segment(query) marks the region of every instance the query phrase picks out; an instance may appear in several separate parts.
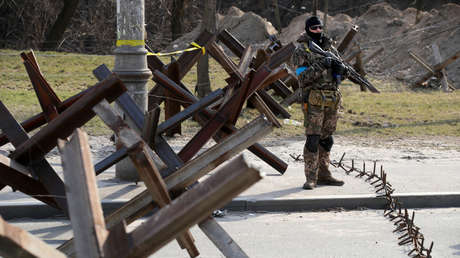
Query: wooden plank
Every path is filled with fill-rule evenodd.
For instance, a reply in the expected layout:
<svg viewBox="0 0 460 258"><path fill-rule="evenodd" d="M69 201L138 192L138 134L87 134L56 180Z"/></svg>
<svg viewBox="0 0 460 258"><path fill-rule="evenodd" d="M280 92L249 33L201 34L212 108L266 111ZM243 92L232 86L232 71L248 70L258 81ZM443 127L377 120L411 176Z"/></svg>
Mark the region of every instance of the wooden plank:
<svg viewBox="0 0 460 258"><path fill-rule="evenodd" d="M154 253L173 239L185 229L190 227L206 218L214 210L220 207L261 179L259 171L249 166L242 157L240 157L231 161L202 183L199 184L183 194L172 203L161 209L145 222L129 234L134 247L121 253L119 257L144 257Z"/></svg>
<svg viewBox="0 0 460 258"><path fill-rule="evenodd" d="M105 227L105 223L101 205L94 171L87 136L81 129L76 129L72 136L71 140L68 142L60 139L58 145L61 156L64 176L66 184L66 194L69 205L69 211L75 242L76 253L78 257L82 257L97 258L103 256L103 245L108 233Z"/></svg>
<svg viewBox="0 0 460 258"><path fill-rule="evenodd" d="M227 233L213 218L208 218L198 224L200 228L217 247L221 247L219 249L225 257L242 258L250 258L241 248Z"/></svg>
<svg viewBox="0 0 460 258"><path fill-rule="evenodd" d="M11 225L6 222L0 217L0 256L7 258L31 258L29 257L46 258L52 257L59 258L63 258L67 256L61 252L55 249L38 238L24 230L18 227Z"/></svg>
<svg viewBox="0 0 460 258"><path fill-rule="evenodd" d="M448 92L449 90L447 78L447 74L445 69L443 68L439 71L442 87L442 88L444 92ZM435 42L434 44L433 42L432 47L434 58L436 63L441 63L442 61L442 59L438 45Z"/></svg>
<svg viewBox="0 0 460 258"><path fill-rule="evenodd" d="M56 146L58 138L64 139L70 135L74 129L80 127L96 115L91 111L91 107L98 103L101 99L105 98L112 101L127 90L115 74L110 77L97 85L89 94L86 94L57 118L51 121L49 124L34 135L28 140L20 145L16 149L11 155L11 157L21 163L26 164L34 160L40 159Z"/></svg>

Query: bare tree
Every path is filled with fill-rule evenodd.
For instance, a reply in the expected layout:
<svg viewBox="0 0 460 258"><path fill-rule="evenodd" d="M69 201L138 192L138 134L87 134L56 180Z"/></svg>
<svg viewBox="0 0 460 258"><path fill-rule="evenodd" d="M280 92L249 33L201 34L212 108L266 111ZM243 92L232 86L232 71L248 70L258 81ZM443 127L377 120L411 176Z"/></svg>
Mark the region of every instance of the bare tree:
<svg viewBox="0 0 460 258"><path fill-rule="evenodd" d="M209 75L209 58L207 53L201 56L198 62L197 67L197 79L196 90L198 97L202 98L211 92L210 82ZM216 0L204 0L204 10L202 22L202 30L206 30L214 34L217 30L216 15Z"/></svg>
<svg viewBox="0 0 460 258"><path fill-rule="evenodd" d="M65 31L69 25L74 14L79 4L79 0L62 0L64 5L56 20L50 30L47 34L46 38L41 47L45 50L51 50L56 49L63 37Z"/></svg>
<svg viewBox="0 0 460 258"><path fill-rule="evenodd" d="M282 28L279 9L278 2L278 0L273 0L273 6L275 17L276 29L277 29L280 34L282 29Z"/></svg>
<svg viewBox="0 0 460 258"><path fill-rule="evenodd" d="M187 0L172 0L171 24L172 40L173 41L180 37L182 35L184 28L184 10L187 5Z"/></svg>

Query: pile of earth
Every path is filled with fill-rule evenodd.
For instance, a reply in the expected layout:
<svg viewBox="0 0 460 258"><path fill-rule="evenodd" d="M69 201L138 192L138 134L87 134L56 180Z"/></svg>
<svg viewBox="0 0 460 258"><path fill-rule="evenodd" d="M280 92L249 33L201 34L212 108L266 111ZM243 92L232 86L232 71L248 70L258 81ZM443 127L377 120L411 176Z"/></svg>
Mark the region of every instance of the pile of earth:
<svg viewBox="0 0 460 258"><path fill-rule="evenodd" d="M354 44L359 45L365 56L383 46L384 51L365 66L368 73L376 76L381 75L401 80L407 83L412 83L427 71L409 56L408 51L412 51L432 65L436 63L433 56L431 45L434 43L438 44L443 60L453 55L460 50L460 5L454 4L445 4L438 10L434 9L429 12L420 12L420 21L415 24L417 10L413 8L402 10L395 9L386 3L380 3L372 6L361 16L353 18L345 14L339 14L327 17L327 26L328 34L339 43L351 27L355 25L359 26L359 32L354 39ZM283 28L280 38L284 43L295 41L299 34L304 31L305 21L311 14L306 13L293 19L287 28ZM456 87L460 89L460 62L455 62L447 67L448 78ZM320 11L320 17L324 17Z"/></svg>
<svg viewBox="0 0 460 258"><path fill-rule="evenodd" d="M327 17L327 32L336 42L340 42L347 32L356 24L359 28L359 32L355 37L350 48L346 51L351 51L353 47L359 46L363 52L364 57L383 46L384 51L364 66L366 70L370 75L397 79L409 84L418 79L426 70L409 56L408 51L412 51L424 59L431 65L436 64L432 52L432 44L438 44L443 60L453 55L459 50L460 42L460 5L450 3L428 12L421 11L419 14L420 20L415 24L417 11L414 7L403 10L395 9L387 3L382 2L371 6L363 15L353 18L345 14L339 14ZM305 28L305 21L312 13L305 13L294 18L287 27L282 29L281 33L277 32L270 22L252 12L244 12L235 7L231 7L226 15L218 15L218 30L227 29L245 45L252 44L259 48L267 45L268 35L277 34L283 44L295 41ZM166 51L176 50L184 48L197 37L201 28L197 28L170 44ZM447 67L448 77L455 87L460 88L460 62L454 62ZM319 17L324 17L324 13L318 12Z"/></svg>
<svg viewBox="0 0 460 258"><path fill-rule="evenodd" d="M225 15L217 14L218 31L226 29L240 41L245 45L262 43L268 39L269 35L277 34L278 32L272 24L264 18L252 12L244 12L236 7L231 7ZM199 25L192 31L188 33L171 43L166 49L166 51L170 51L179 49L183 49L187 47L189 43L195 40L201 30L201 26Z"/></svg>

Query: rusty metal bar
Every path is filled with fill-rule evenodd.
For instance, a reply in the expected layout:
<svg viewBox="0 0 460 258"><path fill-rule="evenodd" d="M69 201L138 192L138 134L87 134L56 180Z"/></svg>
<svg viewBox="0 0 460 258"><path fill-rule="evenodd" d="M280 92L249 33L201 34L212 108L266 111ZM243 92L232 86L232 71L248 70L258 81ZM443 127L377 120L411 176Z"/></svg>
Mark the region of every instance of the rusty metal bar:
<svg viewBox="0 0 460 258"><path fill-rule="evenodd" d="M60 209L55 200L41 182L35 179L30 176L31 172L24 166L0 154L0 182L6 185L11 186L14 190L18 190L49 205L57 209Z"/></svg>
<svg viewBox="0 0 460 258"><path fill-rule="evenodd" d="M187 107L192 103L199 101L195 96L170 80L159 71L154 71L154 79L169 90L175 92L177 96L179 96L185 100L182 104ZM287 168L287 164L264 148L259 144L255 144L248 149L271 166L281 173L285 172ZM237 130L234 126L226 124L221 131L217 133L215 138L219 143L219 139L223 138ZM202 118L197 121L201 124L204 125L206 121L210 119L212 112L208 109L205 108L202 112L199 113Z"/></svg>
<svg viewBox="0 0 460 258"><path fill-rule="evenodd" d="M109 101L113 101L126 90L123 84L115 75L113 75L99 84L88 94L86 94L76 103L70 107L58 117L50 122L48 125L38 132L28 140L20 145L16 149L11 155L12 158L22 163L26 164L36 159L40 159L52 149L56 146L58 138L66 138L72 133L74 129L80 127L88 121L96 114L90 109L102 99L105 98Z"/></svg>
<svg viewBox="0 0 460 258"><path fill-rule="evenodd" d="M358 31L358 26L355 25L350 29L346 35L337 48L338 52L341 54L343 54L347 48Z"/></svg>
<svg viewBox="0 0 460 258"><path fill-rule="evenodd" d="M35 161L31 164L26 164L30 166L30 170L33 172L32 175L40 180L40 183L46 188L47 192L52 195L48 197L54 198L58 206L66 213L67 211L67 204L65 196L65 189L62 181L48 162L43 158ZM0 100L0 116L2 119L2 123L0 123L0 127L9 139L16 149L17 148L30 140L27 134L6 108ZM32 188L27 190L32 193L37 191L36 195L43 192L40 188L34 189ZM12 186L15 188L20 188L20 186ZM27 165L20 162L23 165Z"/></svg>
<svg viewBox="0 0 460 258"><path fill-rule="evenodd" d="M185 120L191 117L204 108L208 106L223 97L224 93L223 89L219 89L213 92L212 92L203 98L189 106L181 112L177 114L169 119L165 121L158 126L157 133L160 134L164 132L175 124L180 123Z"/></svg>

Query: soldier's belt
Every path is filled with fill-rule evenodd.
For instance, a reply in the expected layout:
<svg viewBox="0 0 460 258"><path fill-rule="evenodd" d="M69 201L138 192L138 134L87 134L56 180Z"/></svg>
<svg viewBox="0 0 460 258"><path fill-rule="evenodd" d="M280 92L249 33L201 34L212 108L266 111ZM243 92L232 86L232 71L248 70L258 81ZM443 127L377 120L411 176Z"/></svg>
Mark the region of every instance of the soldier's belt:
<svg viewBox="0 0 460 258"><path fill-rule="evenodd" d="M310 105L326 107L330 107L337 108L338 105L340 101L340 92L331 90L311 90L309 94L309 96L308 101Z"/></svg>

